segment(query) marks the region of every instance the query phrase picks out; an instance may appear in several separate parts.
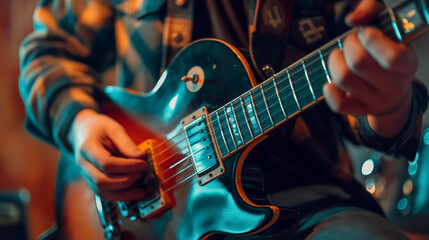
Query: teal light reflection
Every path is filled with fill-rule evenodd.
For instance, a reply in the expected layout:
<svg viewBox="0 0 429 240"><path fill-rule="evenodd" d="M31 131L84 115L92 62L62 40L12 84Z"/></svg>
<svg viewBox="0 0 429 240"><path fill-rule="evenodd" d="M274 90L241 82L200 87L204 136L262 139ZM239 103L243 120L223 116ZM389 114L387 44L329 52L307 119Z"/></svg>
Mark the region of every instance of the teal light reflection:
<svg viewBox="0 0 429 240"><path fill-rule="evenodd" d="M428 131L424 134L423 141L425 145L429 145L429 131Z"/></svg>
<svg viewBox="0 0 429 240"><path fill-rule="evenodd" d="M171 118L174 113L178 99L179 95L177 93L170 101L168 104L168 108L167 106L166 109L165 107L163 116L164 120L169 119Z"/></svg>
<svg viewBox="0 0 429 240"><path fill-rule="evenodd" d="M399 200L398 205L397 204L398 209L402 211L403 210L407 207L408 203L408 202L407 198L401 198L403 199Z"/></svg>
<svg viewBox="0 0 429 240"><path fill-rule="evenodd" d="M409 160L408 172L410 176L412 176L416 174L418 170L418 165L419 153L417 153L415 158L414 161L410 162Z"/></svg>

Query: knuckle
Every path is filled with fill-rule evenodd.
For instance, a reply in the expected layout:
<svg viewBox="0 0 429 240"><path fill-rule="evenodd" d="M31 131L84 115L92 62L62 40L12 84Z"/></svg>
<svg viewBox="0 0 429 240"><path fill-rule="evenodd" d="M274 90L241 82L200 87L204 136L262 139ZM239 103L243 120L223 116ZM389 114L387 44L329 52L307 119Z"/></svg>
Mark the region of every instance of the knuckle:
<svg viewBox="0 0 429 240"><path fill-rule="evenodd" d="M123 183L124 187L124 188L128 188L132 186L135 181L135 179L131 177L128 177L127 179L126 177L126 181L125 179Z"/></svg>
<svg viewBox="0 0 429 240"><path fill-rule="evenodd" d="M122 136L122 135L125 131L123 127L121 125L117 124L116 123L113 127L112 125L111 132L114 136Z"/></svg>
<svg viewBox="0 0 429 240"><path fill-rule="evenodd" d="M348 66L351 71L355 73L357 73L361 71L367 67L367 63L369 62L367 57L363 51L358 51L360 52L355 52L354 56L351 56L348 60Z"/></svg>
<svg viewBox="0 0 429 240"><path fill-rule="evenodd" d="M338 113L340 109L340 105L339 101L329 97L326 97L326 99L330 108L331 108L331 110Z"/></svg>
<svg viewBox="0 0 429 240"><path fill-rule="evenodd" d="M360 39L363 45L371 45L376 41L382 37L382 32L377 30L373 28L366 28L362 31L364 31L363 37Z"/></svg>
<svg viewBox="0 0 429 240"><path fill-rule="evenodd" d="M346 105L344 101L337 101L337 103L334 110L335 111L338 113L343 113L346 109Z"/></svg>
<svg viewBox="0 0 429 240"><path fill-rule="evenodd" d="M101 190L105 189L106 185L106 182L104 181L100 178L95 177L93 178L94 186L97 188L95 189Z"/></svg>
<svg viewBox="0 0 429 240"><path fill-rule="evenodd" d="M102 161L101 166L104 171L110 173L114 172L116 167L115 168L116 164L115 163L112 159L108 158L110 159L106 159Z"/></svg>
<svg viewBox="0 0 429 240"><path fill-rule="evenodd" d="M76 162L78 166L82 167L83 162L86 161L83 157L79 155L79 156L76 157Z"/></svg>
<svg viewBox="0 0 429 240"><path fill-rule="evenodd" d="M91 140L89 139L85 139L82 143L79 148L81 152L89 152L91 149Z"/></svg>
<svg viewBox="0 0 429 240"><path fill-rule="evenodd" d="M390 49L392 50L388 51L387 56L385 60L385 67L388 69L396 69L402 65L401 62L403 58L401 57L404 55L403 51L396 49Z"/></svg>
<svg viewBox="0 0 429 240"><path fill-rule="evenodd" d="M334 77L333 78L334 82L339 88L343 89L348 88L346 87L350 85L350 71L347 69L344 69L337 71Z"/></svg>

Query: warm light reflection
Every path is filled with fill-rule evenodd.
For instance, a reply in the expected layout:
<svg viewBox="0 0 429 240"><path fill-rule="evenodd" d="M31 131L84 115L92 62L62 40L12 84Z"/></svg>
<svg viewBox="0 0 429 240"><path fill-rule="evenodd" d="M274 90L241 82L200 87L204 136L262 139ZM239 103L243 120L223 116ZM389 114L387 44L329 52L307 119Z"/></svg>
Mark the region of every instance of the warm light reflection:
<svg viewBox="0 0 429 240"><path fill-rule="evenodd" d="M412 183L411 179L407 179L404 183L402 189L403 193L405 194L403 195L407 195L411 194L411 193L413 189L413 181Z"/></svg>
<svg viewBox="0 0 429 240"><path fill-rule="evenodd" d="M404 18L402 20L403 26L405 33L408 33L413 31L415 27L415 25L407 20L408 19Z"/></svg>
<svg viewBox="0 0 429 240"><path fill-rule="evenodd" d="M398 209L402 211L403 210L407 207L408 203L408 202L407 198L401 198L403 199L399 200L398 205L397 204Z"/></svg>
<svg viewBox="0 0 429 240"><path fill-rule="evenodd" d="M367 179L365 182L365 187L368 192L372 194L374 194L376 190L376 185L374 179L370 178L372 179Z"/></svg>

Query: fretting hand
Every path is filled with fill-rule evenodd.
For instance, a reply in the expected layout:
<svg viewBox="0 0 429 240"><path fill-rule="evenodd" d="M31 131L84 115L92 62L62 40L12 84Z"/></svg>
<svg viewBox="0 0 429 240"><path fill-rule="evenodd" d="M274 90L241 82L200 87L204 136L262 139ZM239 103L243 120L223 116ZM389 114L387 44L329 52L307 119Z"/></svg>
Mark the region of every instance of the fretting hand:
<svg viewBox="0 0 429 240"><path fill-rule="evenodd" d="M370 27L365 27L349 35L343 42L343 51L336 49L330 55L328 64L333 84L324 85L324 95L328 104L333 111L343 114L362 115L367 115L368 121L371 127L375 132L384 137L393 137L400 131L405 124L409 115L412 97L412 83L417 67L417 57L413 50L404 44L395 42L384 35L381 30ZM355 10L347 16L346 21L350 26L361 26L369 23L378 16L383 8L376 0L363 0Z"/></svg>

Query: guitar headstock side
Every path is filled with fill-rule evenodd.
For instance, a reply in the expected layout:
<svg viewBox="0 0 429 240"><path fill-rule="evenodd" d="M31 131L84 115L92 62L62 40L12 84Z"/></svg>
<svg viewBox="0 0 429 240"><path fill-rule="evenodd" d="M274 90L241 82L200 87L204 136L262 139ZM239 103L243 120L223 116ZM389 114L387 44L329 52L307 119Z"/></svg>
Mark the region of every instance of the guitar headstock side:
<svg viewBox="0 0 429 240"><path fill-rule="evenodd" d="M388 10L396 37L400 42L408 43L412 41L421 36L429 31L429 12L428 8L429 4L429 0L406 0L408 1L403 1L397 4Z"/></svg>

